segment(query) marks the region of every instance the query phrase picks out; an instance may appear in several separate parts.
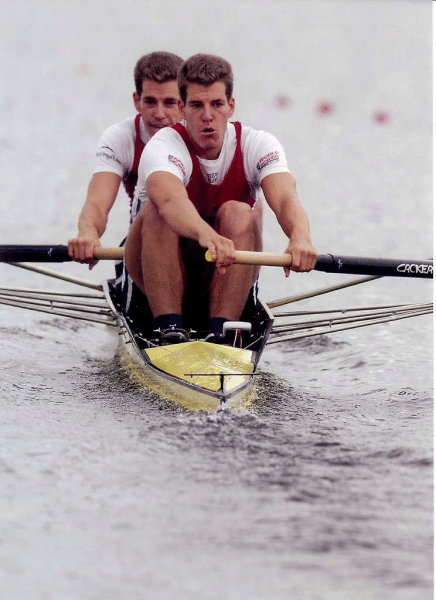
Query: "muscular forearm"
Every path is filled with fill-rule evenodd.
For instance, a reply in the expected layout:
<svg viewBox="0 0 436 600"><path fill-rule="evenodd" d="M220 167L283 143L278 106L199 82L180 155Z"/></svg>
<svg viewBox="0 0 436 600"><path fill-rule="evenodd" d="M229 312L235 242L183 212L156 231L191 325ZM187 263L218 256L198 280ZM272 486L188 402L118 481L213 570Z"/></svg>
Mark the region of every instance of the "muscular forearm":
<svg viewBox="0 0 436 600"><path fill-rule="evenodd" d="M104 234L107 224L107 214L99 209L92 201L87 201L84 206L79 216L78 225L78 236L96 237L100 238Z"/></svg>
<svg viewBox="0 0 436 600"><path fill-rule="evenodd" d="M155 204L160 216L174 232L180 236L198 241L204 232L212 229L200 216L194 205L189 199L184 186L180 180L171 174L158 172L149 176L146 183L146 188L149 199Z"/></svg>
<svg viewBox="0 0 436 600"><path fill-rule="evenodd" d="M294 241L300 240L303 241L311 242L309 223L306 213L299 203L295 201L291 203L284 203L277 215L278 221L282 229L289 240Z"/></svg>
<svg viewBox="0 0 436 600"><path fill-rule="evenodd" d="M296 190L295 179L288 173L268 175L262 183L262 187L267 201L274 212L281 227L289 241L285 251L292 255L292 270L307 271L314 267L318 254L312 243L309 228L309 223L305 212L299 201ZM289 274L289 269L285 269L286 274Z"/></svg>
<svg viewBox="0 0 436 600"><path fill-rule="evenodd" d="M158 208L160 215L172 230L180 236L198 241L205 232L212 229L200 216L192 203L189 199L180 199L174 198L166 202L161 203Z"/></svg>
<svg viewBox="0 0 436 600"><path fill-rule="evenodd" d="M107 172L95 173L89 184L87 198L79 217L78 226L79 236L101 237L106 229L108 215L112 207L117 195L121 179L117 174Z"/></svg>
<svg viewBox="0 0 436 600"><path fill-rule="evenodd" d="M279 223L286 236L291 240L296 239L302 239L310 241L309 221L305 212L299 200L297 192L295 179L290 174L287 178L287 186L283 185L283 180L281 188L274 189L275 201L272 207Z"/></svg>
<svg viewBox="0 0 436 600"><path fill-rule="evenodd" d="M70 256L74 259L86 262L92 260L94 253L94 248L100 244L100 239L106 229L107 219L116 197L121 179L117 174L106 172L94 174L89 185L87 198L79 216L78 223L78 235L74 238L70 239L68 244Z"/></svg>

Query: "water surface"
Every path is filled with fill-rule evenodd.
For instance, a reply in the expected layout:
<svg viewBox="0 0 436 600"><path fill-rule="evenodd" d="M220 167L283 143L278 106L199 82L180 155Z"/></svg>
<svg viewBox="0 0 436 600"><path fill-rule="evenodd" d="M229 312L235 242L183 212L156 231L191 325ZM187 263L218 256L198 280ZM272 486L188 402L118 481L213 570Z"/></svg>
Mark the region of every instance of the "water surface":
<svg viewBox="0 0 436 600"><path fill-rule="evenodd" d="M145 391L121 368L115 335L103 327L1 306L0 393L0 581L7 600L194 599L257 600L426 600L432 598L432 317L424 317L267 348L262 359L257 402L241 412L225 407L209 414L189 412ZM124 1L120 6L100 1L61 3L45 0L31 4L19 0L3 10L0 103L4 118L0 125L2 243L63 243L73 235L93 164L93 152L103 128L132 114L132 65L141 54L161 48L187 56L203 50L226 56L235 67L237 119L274 133L284 145L310 220L313 238L320 252L418 258L431 257L431 9L428 1L327 0L220 3L170 3ZM301 303L298 309L431 301L429 281L382 280ZM292 274L288 281L275 269L262 271L261 293L267 301L343 281L339 276ZM70 289L74 287L0 264L1 284ZM118 244L127 227L127 202L121 194L104 240L107 245ZM101 263L90 273L80 264L53 267L98 282L111 274L111 265ZM265 212L265 250L282 251L286 245L271 215ZM381 110L389 116L384 123L373 119ZM331 112L319 113L322 102L331 104ZM277 96L287 96L288 104L279 106Z"/></svg>

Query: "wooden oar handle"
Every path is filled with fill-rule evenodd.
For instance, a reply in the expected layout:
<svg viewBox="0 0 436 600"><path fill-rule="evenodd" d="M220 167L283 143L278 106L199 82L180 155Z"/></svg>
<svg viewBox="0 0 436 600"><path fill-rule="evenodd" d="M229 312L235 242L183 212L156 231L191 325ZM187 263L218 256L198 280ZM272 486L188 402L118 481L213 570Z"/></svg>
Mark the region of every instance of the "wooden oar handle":
<svg viewBox="0 0 436 600"><path fill-rule="evenodd" d="M235 251L235 263L240 264L254 265L271 266L290 266L292 258L290 254L284 254L268 252L246 251ZM206 251L205 257L208 262L213 262L209 251Z"/></svg>
<svg viewBox="0 0 436 600"><path fill-rule="evenodd" d="M279 266L283 267L290 266L292 262L292 257L290 254L266 252L244 251L235 251L236 257L235 262L239 264L270 266Z"/></svg>
<svg viewBox="0 0 436 600"><path fill-rule="evenodd" d="M124 247L103 247L99 246L94 249L94 255L95 259L102 260L122 260L124 256Z"/></svg>
<svg viewBox="0 0 436 600"><path fill-rule="evenodd" d="M235 251L236 257L235 263L240 264L257 265L270 266L289 266L291 263L291 254L284 254L268 252L244 251ZM124 247L102 247L100 246L95 248L94 253L94 257L99 260L109 259L110 260L122 260L124 255ZM206 253L206 260L212 262L209 250Z"/></svg>

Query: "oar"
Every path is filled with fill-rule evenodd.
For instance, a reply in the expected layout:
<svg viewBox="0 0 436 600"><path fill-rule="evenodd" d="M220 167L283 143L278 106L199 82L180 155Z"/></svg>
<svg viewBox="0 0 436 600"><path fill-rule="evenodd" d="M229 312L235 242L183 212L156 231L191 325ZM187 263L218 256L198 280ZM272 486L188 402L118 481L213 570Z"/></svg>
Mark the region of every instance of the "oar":
<svg viewBox="0 0 436 600"><path fill-rule="evenodd" d="M66 262L72 260L68 253L68 247L65 245L0 245L0 262ZM97 259L122 260L125 250L121 247L96 247L94 251L94 257Z"/></svg>
<svg viewBox="0 0 436 600"><path fill-rule="evenodd" d="M315 266L315 270L331 273L356 274L364 275L427 278L433 278L433 260L375 258L344 256L334 256L329 254L319 256ZM2 245L0 249L0 262L64 262L72 260L68 254L68 248L64 245ZM267 252L236 251L236 263L241 264L272 266L291 266L291 257L287 254L278 254ZM123 258L124 249L120 247L96 247L94 255L96 259L102 259L119 260ZM206 259L210 261L210 254L206 251Z"/></svg>
<svg viewBox="0 0 436 600"><path fill-rule="evenodd" d="M269 308L276 308L292 303L315 297L336 291L371 281L372 281L382 278L379 276L366 276L343 283L320 288L300 294L281 298L267 303Z"/></svg>
<svg viewBox="0 0 436 600"><path fill-rule="evenodd" d="M330 254L319 256L315 266L315 270L331 273L354 274L377 276L411 277L420 278L433 278L433 260L374 258L346 256L334 256ZM243 264L269 266L279 266L283 267L291 265L291 256L287 254L278 254L267 252L236 251L236 263ZM206 253L206 259L210 261L210 254Z"/></svg>
<svg viewBox="0 0 436 600"><path fill-rule="evenodd" d="M26 262L41 262L46 263L51 262L56 263L72 261L68 254L68 247L65 245L0 245L0 262L6 262L18 267L32 271L65 281L80 285L91 289L102 290L101 285L71 276L28 264ZM121 260L123 257L124 248L116 247L97 247L94 252L95 257L99 259L110 259Z"/></svg>

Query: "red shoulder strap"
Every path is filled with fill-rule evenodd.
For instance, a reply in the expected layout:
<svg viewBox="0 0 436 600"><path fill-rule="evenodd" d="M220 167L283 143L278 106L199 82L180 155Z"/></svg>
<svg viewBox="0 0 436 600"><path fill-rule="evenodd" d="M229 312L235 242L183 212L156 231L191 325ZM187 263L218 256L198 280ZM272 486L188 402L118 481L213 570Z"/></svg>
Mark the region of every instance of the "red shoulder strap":
<svg viewBox="0 0 436 600"><path fill-rule="evenodd" d="M181 123L177 123L171 127L181 136L191 155L191 157L196 156L190 139L185 127Z"/></svg>
<svg viewBox="0 0 436 600"><path fill-rule="evenodd" d="M135 119L135 125L136 135L135 140L134 159L132 169L135 173L137 172L142 152L145 146L145 145L141 138L140 131L140 126L141 114L138 114Z"/></svg>

